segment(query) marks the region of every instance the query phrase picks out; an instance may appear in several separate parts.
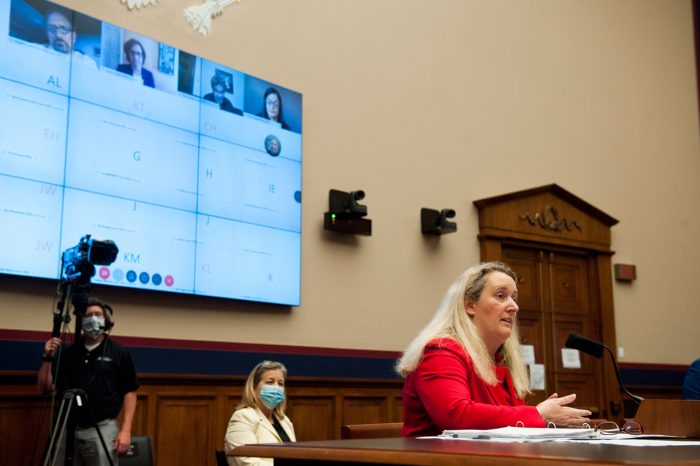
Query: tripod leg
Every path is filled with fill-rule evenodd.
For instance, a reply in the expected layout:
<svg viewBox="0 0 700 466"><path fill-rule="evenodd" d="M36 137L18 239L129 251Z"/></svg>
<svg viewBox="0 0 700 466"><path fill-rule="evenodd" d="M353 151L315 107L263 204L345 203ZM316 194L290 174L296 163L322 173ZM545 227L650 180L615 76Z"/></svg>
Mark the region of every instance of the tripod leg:
<svg viewBox="0 0 700 466"><path fill-rule="evenodd" d="M64 430L58 438L58 443L56 449L54 459L50 466L66 466L66 450L67 438L66 434L67 430Z"/></svg>
<svg viewBox="0 0 700 466"><path fill-rule="evenodd" d="M45 460L43 466L63 466L65 451L65 437L67 423L72 409L74 399L72 397L68 398L64 397L61 402L52 433Z"/></svg>

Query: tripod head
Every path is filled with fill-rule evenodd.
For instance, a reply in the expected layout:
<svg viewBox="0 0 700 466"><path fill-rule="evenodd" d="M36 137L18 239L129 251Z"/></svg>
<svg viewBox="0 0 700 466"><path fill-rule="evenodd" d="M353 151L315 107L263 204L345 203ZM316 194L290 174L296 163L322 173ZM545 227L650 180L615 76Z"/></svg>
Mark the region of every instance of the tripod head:
<svg viewBox="0 0 700 466"><path fill-rule="evenodd" d="M82 405L82 401L80 401L80 397L83 397L83 399L87 399L87 395L85 391L81 389L68 389L63 392L64 399L68 399L75 398L78 400L78 405L80 406Z"/></svg>
<svg viewBox="0 0 700 466"><path fill-rule="evenodd" d="M60 297L57 307L54 314L52 337L60 337L62 323L70 323L70 304L73 304L73 312L75 316L75 344L81 344L83 339L82 332L82 321L85 315L91 286L89 282L85 285L63 280L59 285L58 293Z"/></svg>

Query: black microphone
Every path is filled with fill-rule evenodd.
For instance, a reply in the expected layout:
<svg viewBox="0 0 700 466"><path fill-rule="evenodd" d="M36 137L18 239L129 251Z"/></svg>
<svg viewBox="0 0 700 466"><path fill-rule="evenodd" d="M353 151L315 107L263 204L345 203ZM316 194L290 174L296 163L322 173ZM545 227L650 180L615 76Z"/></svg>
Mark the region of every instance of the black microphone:
<svg viewBox="0 0 700 466"><path fill-rule="evenodd" d="M575 332L571 332L565 343L565 347L578 350L600 359L604 350L608 351L612 361L619 386L629 397L639 405L644 398L631 394L621 381L619 370L613 352L609 347L602 343L584 336Z"/></svg>

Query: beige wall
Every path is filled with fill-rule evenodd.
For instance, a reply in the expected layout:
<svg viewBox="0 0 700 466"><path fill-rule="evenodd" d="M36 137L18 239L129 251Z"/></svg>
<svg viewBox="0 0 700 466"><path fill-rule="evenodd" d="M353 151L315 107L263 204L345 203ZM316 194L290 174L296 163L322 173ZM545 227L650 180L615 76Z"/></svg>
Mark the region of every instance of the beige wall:
<svg viewBox="0 0 700 466"><path fill-rule="evenodd" d="M134 292L111 288L99 293L115 304L118 335L386 350L400 350L429 319L447 285L463 268L479 260L475 199L556 183L621 221L613 230L614 262L637 264L638 280L631 285L614 284L618 344L625 348L624 362L685 364L700 356L700 305L697 297L700 257L700 157L691 0L342 0L244 0L215 21L213 35L205 39L191 30L180 10L200 0L162 0L155 6L131 13L117 0L62 0L67 6L304 93L302 306L288 310L260 304ZM53 289L46 283L4 277L0 279L0 328L50 330ZM336 237L321 230L329 189L364 189L373 229L372 237ZM419 226L420 207L455 208L460 231L438 239L421 237Z"/></svg>

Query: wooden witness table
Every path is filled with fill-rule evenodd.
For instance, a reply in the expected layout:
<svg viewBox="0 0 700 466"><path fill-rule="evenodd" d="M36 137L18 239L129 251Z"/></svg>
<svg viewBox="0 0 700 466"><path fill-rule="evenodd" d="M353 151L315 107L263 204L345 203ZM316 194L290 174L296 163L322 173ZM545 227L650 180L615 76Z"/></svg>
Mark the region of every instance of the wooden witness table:
<svg viewBox="0 0 700 466"><path fill-rule="evenodd" d="M486 465L502 466L507 465L521 466L540 465L590 465L594 464L617 465L700 465L700 446L652 446L647 447L578 443L507 443L488 441L475 441L403 438L387 438L304 442L281 444L269 444L247 445L236 448L230 453L235 456L273 457L275 466L352 465L406 465L429 466Z"/></svg>

